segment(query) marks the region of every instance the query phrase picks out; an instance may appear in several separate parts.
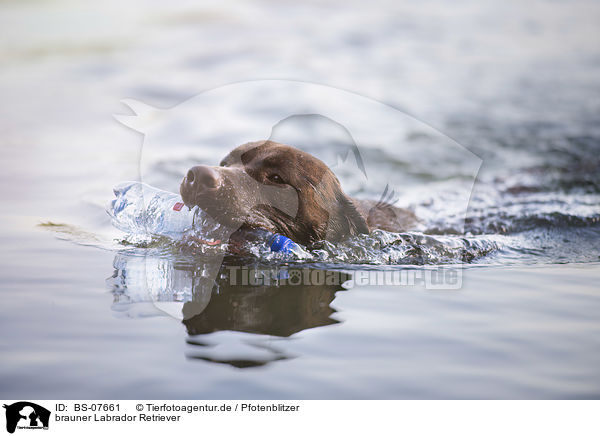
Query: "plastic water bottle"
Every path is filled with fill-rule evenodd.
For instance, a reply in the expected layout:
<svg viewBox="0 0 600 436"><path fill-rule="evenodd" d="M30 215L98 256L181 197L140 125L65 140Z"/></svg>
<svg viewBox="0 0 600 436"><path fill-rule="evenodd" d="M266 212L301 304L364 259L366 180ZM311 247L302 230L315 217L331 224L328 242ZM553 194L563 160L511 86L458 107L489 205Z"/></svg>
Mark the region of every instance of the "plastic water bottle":
<svg viewBox="0 0 600 436"><path fill-rule="evenodd" d="M119 229L127 233L137 235L152 235L165 236L175 239L181 239L184 235L192 230L203 232L214 232L218 230L219 225L208 217L202 210L197 207L190 209L184 205L182 198L177 194L162 190L140 182L125 182L120 184L113 189L116 198L109 203L107 210L112 219L112 224ZM301 256L307 254L300 246L285 236L262 230L257 230L248 233L248 241L259 238L266 241L271 251L295 254ZM202 225L209 228L195 228Z"/></svg>
<svg viewBox="0 0 600 436"><path fill-rule="evenodd" d="M171 237L175 239L181 237L186 232L193 228L194 218L197 212L197 208L190 210L185 206L180 195L155 188L140 182L124 182L113 189L116 198L112 200L107 208L107 212L111 216L113 225L122 231L132 234L148 234Z"/></svg>

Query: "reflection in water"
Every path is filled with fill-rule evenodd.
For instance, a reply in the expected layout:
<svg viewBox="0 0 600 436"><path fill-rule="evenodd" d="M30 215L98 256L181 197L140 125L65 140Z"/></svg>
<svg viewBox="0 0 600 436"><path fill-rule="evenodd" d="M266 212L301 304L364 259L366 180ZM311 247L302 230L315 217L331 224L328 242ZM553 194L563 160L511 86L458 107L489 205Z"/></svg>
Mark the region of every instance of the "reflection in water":
<svg viewBox="0 0 600 436"><path fill-rule="evenodd" d="M330 306L342 284L351 278L348 273L307 268L248 266L221 264L221 257L179 260L171 257L119 253L113 261L114 274L106 281L114 297L112 308L119 317L172 316L182 320L189 335L187 343L191 346L187 358L228 364L239 368L261 366L273 361L291 358L280 346L274 346L273 342L285 343L283 339L303 330L339 322L330 316L336 311Z"/></svg>

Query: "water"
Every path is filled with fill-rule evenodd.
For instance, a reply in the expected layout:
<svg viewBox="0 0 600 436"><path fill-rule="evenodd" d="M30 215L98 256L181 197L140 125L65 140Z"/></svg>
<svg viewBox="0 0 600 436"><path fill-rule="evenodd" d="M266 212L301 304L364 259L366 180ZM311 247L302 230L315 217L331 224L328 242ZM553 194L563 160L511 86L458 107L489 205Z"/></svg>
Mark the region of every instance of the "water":
<svg viewBox="0 0 600 436"><path fill-rule="evenodd" d="M5 398L599 398L600 356L597 283L600 264L600 92L597 24L600 7L591 1L514 4L460 1L451 10L435 1L420 5L305 4L258 2L248 5L196 6L181 2L153 6L110 2L88 6L59 1L41 5L5 1L0 16L5 33L0 84L4 102L0 117L2 202L0 206L2 296L0 390ZM315 154L332 167L348 194L378 200L389 182L398 205L411 208L421 220L416 230L398 234L380 231L335 245L323 242L309 248L310 259L297 259L256 245L242 256L229 256L222 246L181 245L163 238L132 240L113 226L103 209L116 183L137 179L174 192L186 170L197 163L214 164L244 137L242 117L227 125L186 119L146 138L112 120L112 114L129 112L118 100L131 97L163 109L222 84L265 78L289 79L328 84L382 101L409 114L397 129L382 129L358 144L367 174L339 159L349 144L348 133L317 116L296 117L281 123L269 134ZM422 274L441 265L463 272L459 290L428 290L420 286L348 286L348 280L357 274L384 269ZM270 119L291 105L287 95L265 95L254 101L253 121ZM252 272L271 281L232 285L231 273ZM296 274L325 274L332 282L293 285Z"/></svg>

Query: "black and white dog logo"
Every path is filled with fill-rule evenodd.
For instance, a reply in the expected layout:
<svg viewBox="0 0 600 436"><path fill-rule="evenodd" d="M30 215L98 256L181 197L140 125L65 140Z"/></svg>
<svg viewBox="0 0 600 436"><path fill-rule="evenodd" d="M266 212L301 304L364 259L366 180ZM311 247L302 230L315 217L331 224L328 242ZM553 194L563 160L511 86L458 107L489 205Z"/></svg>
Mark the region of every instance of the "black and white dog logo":
<svg viewBox="0 0 600 436"><path fill-rule="evenodd" d="M7 405L2 406L6 409L6 428L9 433L14 433L15 429L48 429L50 416L51 412L43 407L31 402L22 401Z"/></svg>

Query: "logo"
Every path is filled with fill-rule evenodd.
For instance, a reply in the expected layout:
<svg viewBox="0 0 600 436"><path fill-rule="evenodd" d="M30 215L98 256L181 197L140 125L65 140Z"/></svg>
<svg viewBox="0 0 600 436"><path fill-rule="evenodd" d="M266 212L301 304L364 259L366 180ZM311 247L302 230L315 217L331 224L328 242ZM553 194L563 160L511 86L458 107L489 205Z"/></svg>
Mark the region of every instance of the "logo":
<svg viewBox="0 0 600 436"><path fill-rule="evenodd" d="M6 410L6 428L9 433L14 433L16 429L48 429L51 412L43 407L31 402L22 401L7 405L2 405Z"/></svg>
<svg viewBox="0 0 600 436"><path fill-rule="evenodd" d="M122 100L132 113L114 116L119 122L143 135L138 164L140 181L179 194L184 183L190 197L196 198L200 192L191 187L196 177L212 178L211 174L196 174L190 170L199 164L212 167L220 162L212 154L222 149L221 158L228 156L230 167L245 168L242 158L248 151L231 154L231 150L250 141L268 140L291 145L321 160L333 172L332 177L324 177L320 170L315 173L304 191L285 184L265 183L242 170L227 172L227 181L219 191L207 188L199 232L183 243L202 255L192 270L184 270L174 263L153 255L135 256L117 255L114 262L115 272L108 282L120 297L118 311L137 304L147 314L147 302L153 303L160 313L186 320L198 316L206 308L213 288L223 270L226 253L224 249L211 250L206 246L226 243L246 222L287 226L296 226L302 234L300 214L305 201L319 211L307 221L314 239L328 242L304 254L302 260L353 263L394 264L408 258L417 263L428 262L429 240L413 234L395 237L385 234L373 235L347 245L333 245L329 242L353 233L368 233L362 214L376 223L413 221L412 214L436 221L438 216L447 216L459 235L464 228L464 220L481 159L453 140L413 117L384 103L353 93L319 84L281 80L260 80L228 84L203 92L167 109L153 107L136 100ZM138 209L122 215L125 226L138 221L136 213L154 208L153 195L142 188L130 192L131 200L114 202L114 214L123 213L122 205L143 200ZM131 226L132 241L124 240L125 245L147 246L154 225L159 223L159 234L172 226L176 233L179 222L153 218L147 226ZM445 161L461 162L460 181L449 189L438 181L436 165ZM332 197L326 194L336 191L332 180L343 176L346 191L364 196L361 213L340 192ZM439 281L428 271L424 275L428 287L430 283L438 289L456 289L462 285L459 280ZM463 258L460 241L456 249L452 239L447 246L443 241L434 246L442 253L455 253L458 266ZM285 285L305 285L313 276L291 270ZM202 294L202 304L188 305L185 313L177 306ZM169 208L176 212L185 212L185 204L180 200ZM260 280L246 275L245 285L257 286ZM411 171L400 171L398 165L414 167ZM299 192L315 192L303 200ZM128 192L116 189L117 198ZM258 249L258 256L270 255Z"/></svg>

